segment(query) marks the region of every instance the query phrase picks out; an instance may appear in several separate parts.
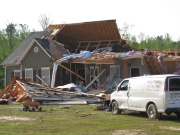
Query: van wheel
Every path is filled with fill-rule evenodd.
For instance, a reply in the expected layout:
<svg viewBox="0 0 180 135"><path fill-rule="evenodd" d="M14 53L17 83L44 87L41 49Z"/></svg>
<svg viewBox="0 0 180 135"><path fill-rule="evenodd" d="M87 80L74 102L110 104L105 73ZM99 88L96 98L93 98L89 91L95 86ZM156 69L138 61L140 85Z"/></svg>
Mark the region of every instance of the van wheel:
<svg viewBox="0 0 180 135"><path fill-rule="evenodd" d="M157 111L157 109L155 105L154 104L150 104L147 109L147 114L149 118L154 119L158 119L160 115L159 114Z"/></svg>
<svg viewBox="0 0 180 135"><path fill-rule="evenodd" d="M118 107L118 103L115 101L113 101L112 106L112 112L115 114L120 114L121 112L121 111Z"/></svg>

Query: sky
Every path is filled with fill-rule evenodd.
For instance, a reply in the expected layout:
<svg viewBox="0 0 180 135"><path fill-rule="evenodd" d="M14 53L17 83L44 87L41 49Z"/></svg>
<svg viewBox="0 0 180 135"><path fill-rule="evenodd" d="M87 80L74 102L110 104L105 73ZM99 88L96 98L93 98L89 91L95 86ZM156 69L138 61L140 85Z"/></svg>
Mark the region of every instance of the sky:
<svg viewBox="0 0 180 135"><path fill-rule="evenodd" d="M153 37L163 35L163 36L168 32L174 41L180 40L180 10L179 6L180 4L180 0L3 0L1 1L0 16L0 30L5 29L8 23L20 24L24 24L28 25L30 30L42 31L42 28L39 22L40 15L45 14L50 18L52 24L73 23L77 23L94 21L109 20L116 20L118 28L123 28L124 24L131 26L128 31L131 35L135 35L137 37L142 32L147 36Z"/></svg>

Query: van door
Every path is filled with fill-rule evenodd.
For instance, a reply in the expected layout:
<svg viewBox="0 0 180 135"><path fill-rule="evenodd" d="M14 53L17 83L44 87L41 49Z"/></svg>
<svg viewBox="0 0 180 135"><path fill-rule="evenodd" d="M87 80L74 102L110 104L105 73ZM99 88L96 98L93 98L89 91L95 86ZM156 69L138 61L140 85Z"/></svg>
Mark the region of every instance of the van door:
<svg viewBox="0 0 180 135"><path fill-rule="evenodd" d="M117 99L116 100L118 104L120 109L127 109L128 107L128 99L127 92L128 90L129 80L125 80L118 86L117 91Z"/></svg>
<svg viewBox="0 0 180 135"><path fill-rule="evenodd" d="M169 90L165 92L166 99L165 102L166 108L180 108L180 77L170 77L166 80L168 80L166 83L168 82Z"/></svg>

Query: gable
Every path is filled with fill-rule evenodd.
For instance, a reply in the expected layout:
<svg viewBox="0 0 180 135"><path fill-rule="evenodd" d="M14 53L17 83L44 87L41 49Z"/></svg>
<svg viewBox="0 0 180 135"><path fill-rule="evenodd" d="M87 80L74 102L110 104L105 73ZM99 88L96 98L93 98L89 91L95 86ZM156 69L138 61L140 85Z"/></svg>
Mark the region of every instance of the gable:
<svg viewBox="0 0 180 135"><path fill-rule="evenodd" d="M49 67L53 64L52 63L50 55L47 55L47 54L41 46L40 48L40 45L36 42L34 42L31 47L27 52L23 59L21 61L22 66L24 66L21 68L28 68L39 69L39 67L41 67L45 66Z"/></svg>

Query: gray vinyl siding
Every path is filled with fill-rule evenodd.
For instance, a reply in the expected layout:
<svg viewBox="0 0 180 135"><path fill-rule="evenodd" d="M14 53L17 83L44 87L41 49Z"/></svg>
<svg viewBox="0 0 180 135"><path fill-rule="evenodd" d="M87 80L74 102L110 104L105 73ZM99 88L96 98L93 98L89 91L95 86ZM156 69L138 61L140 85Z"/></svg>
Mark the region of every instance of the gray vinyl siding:
<svg viewBox="0 0 180 135"><path fill-rule="evenodd" d="M20 66L7 66L6 69L6 80L7 80L5 85L7 86L11 81L13 76L11 75L14 75L14 70L21 70Z"/></svg>
<svg viewBox="0 0 180 135"><path fill-rule="evenodd" d="M38 45L34 44L29 51L25 57L22 62L22 70L24 71L25 68L33 68L33 72L35 72L39 76L41 77L40 73L41 67L50 67L50 72L52 72L51 68L52 70L53 68L53 62L52 62L50 57L48 57L48 56ZM34 51L34 48L35 46L39 48L39 50L36 54ZM39 82L37 78L32 79L37 82Z"/></svg>

